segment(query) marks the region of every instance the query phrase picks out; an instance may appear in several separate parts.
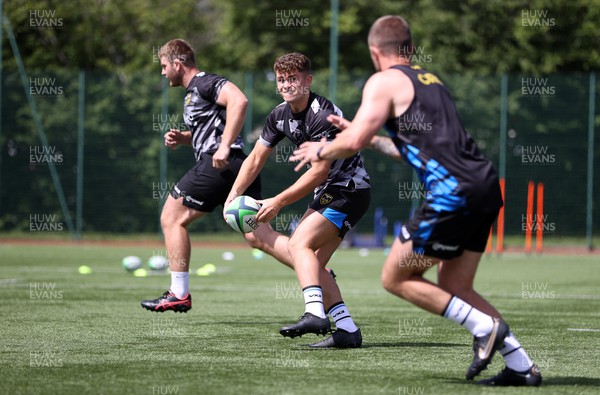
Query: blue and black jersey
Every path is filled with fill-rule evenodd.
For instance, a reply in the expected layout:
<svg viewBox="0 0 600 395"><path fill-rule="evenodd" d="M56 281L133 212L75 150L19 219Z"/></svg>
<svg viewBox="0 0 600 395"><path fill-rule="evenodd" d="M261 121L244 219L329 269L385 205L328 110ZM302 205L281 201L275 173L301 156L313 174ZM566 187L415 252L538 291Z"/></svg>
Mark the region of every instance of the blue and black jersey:
<svg viewBox="0 0 600 395"><path fill-rule="evenodd" d="M503 205L497 174L491 162L481 154L474 141L463 126L449 91L438 77L416 66L405 66L397 65L392 67L407 75L411 80L415 89L414 97L406 112L399 116L388 120L385 126L405 161L414 168L428 193L426 204L436 212L465 210L476 212L495 212Z"/></svg>

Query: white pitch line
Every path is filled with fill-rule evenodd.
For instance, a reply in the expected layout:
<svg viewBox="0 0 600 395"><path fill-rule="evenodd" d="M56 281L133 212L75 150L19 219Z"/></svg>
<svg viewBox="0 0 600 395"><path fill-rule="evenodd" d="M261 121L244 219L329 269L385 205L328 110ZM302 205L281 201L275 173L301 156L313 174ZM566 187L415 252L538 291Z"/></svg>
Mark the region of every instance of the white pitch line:
<svg viewBox="0 0 600 395"><path fill-rule="evenodd" d="M600 329L584 328L567 328L568 331L585 332L600 332Z"/></svg>
<svg viewBox="0 0 600 395"><path fill-rule="evenodd" d="M600 295L588 295L582 294L584 295L574 294L566 294L560 295L562 294L557 294L556 298L561 299L600 299Z"/></svg>

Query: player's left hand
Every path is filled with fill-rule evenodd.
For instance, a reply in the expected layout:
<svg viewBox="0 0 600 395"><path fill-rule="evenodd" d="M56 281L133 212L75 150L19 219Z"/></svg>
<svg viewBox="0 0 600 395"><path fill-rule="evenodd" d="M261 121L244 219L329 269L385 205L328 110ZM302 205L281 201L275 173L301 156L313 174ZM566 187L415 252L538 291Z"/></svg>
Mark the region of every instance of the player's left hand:
<svg viewBox="0 0 600 395"><path fill-rule="evenodd" d="M317 153L319 149L327 144L326 138L322 138L320 142L306 142L300 145L299 148L294 151L292 156L289 157L290 161L300 161L294 169L297 173L305 165L312 162L323 160L318 157Z"/></svg>
<svg viewBox="0 0 600 395"><path fill-rule="evenodd" d="M262 223L267 223L274 219L281 209L283 207L276 198L270 198L262 200L257 200L258 203L262 205L255 217L255 221Z"/></svg>
<svg viewBox="0 0 600 395"><path fill-rule="evenodd" d="M236 194L230 193L225 202L223 206L223 218L226 222L226 216L227 208L234 199L238 197Z"/></svg>
<svg viewBox="0 0 600 395"><path fill-rule="evenodd" d="M229 163L227 159L229 155L230 151L230 147L226 145L222 144L221 144L217 151L213 154L212 160L212 164L214 168L219 169L226 167Z"/></svg>

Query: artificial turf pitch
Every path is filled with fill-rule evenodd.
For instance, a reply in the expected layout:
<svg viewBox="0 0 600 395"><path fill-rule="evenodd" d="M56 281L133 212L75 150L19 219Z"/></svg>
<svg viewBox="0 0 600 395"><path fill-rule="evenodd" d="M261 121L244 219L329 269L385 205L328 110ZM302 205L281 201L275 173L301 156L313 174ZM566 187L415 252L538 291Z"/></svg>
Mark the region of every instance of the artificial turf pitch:
<svg viewBox="0 0 600 395"><path fill-rule="evenodd" d="M193 309L186 314L152 313L139 307L140 300L158 297L171 284L169 274L137 278L121 269L120 260L127 255L138 255L145 260L158 251L146 247L75 246L41 246L0 244L0 337L1 394L328 394L596 394L600 392L600 260L597 256L488 256L482 260L475 287L502 312L506 321L542 371L544 381L540 388L485 388L463 379L472 357L472 336L458 325L425 312L385 292L380 285L380 268L384 258L383 250L372 249L366 257L354 249L338 251L331 261L347 304L365 339L361 350L309 350L306 345L323 338L312 335L291 339L278 335L279 327L294 322L303 312L303 301L294 273L268 257L256 260L248 247L233 249L235 260L222 260L223 248L195 248L192 256L192 272L209 262L217 266L217 271L209 276L190 275ZM502 359L497 354L488 369L479 378L489 377L503 368ZM76 269L83 264L91 267L94 273L82 276Z"/></svg>

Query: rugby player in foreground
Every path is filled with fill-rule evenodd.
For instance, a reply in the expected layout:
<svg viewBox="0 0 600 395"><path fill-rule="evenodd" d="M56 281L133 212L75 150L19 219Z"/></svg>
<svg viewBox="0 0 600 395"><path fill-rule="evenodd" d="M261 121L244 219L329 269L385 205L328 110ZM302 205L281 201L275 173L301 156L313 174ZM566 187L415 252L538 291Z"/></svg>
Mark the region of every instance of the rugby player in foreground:
<svg viewBox="0 0 600 395"><path fill-rule="evenodd" d="M377 71L367 82L363 90L362 102L352 122L333 114L327 119L344 131L331 142L309 142L302 145L291 159L300 161L296 171L309 162L316 166L321 162L349 157L370 144L378 130L384 125L391 137L374 143L393 142L402 159L415 169L427 192L427 198L402 228L382 269L382 284L386 290L434 314L438 314L463 326L473 335L473 360L466 373L466 379L471 380L487 367L496 351L504 357L507 367L496 376L478 383L489 385L537 386L541 384L541 375L496 309L473 289L474 277L488 238L489 230L503 204L497 175L490 161L482 156L473 140L464 128L448 90L437 76L410 64L410 56L414 51L409 25L399 16L386 16L378 19L371 27L368 38L371 59ZM423 277L425 270L438 263L438 284L431 282Z"/></svg>

